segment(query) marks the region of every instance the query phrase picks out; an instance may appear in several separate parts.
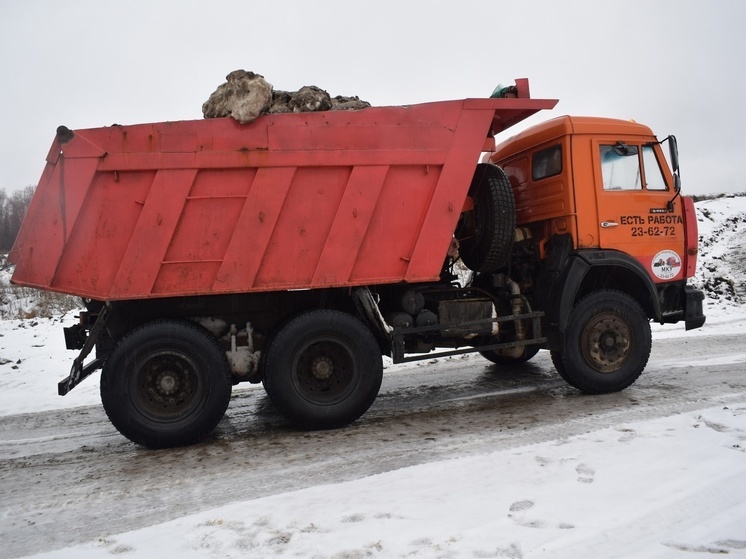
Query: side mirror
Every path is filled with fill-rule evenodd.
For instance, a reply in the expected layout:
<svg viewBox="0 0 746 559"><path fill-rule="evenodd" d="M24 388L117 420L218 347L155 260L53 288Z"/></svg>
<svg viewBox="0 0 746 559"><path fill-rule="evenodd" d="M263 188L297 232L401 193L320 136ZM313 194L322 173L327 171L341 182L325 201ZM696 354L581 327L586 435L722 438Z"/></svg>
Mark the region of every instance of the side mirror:
<svg viewBox="0 0 746 559"><path fill-rule="evenodd" d="M677 143L676 137L672 135L668 137L670 152L670 156L673 174L678 174L679 168L678 148Z"/></svg>

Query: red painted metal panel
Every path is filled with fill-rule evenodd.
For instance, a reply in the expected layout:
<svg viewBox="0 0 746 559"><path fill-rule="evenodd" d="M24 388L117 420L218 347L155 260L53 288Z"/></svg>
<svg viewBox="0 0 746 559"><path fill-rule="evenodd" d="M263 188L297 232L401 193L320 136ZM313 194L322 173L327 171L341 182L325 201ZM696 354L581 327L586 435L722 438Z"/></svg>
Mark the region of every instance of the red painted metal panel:
<svg viewBox="0 0 746 559"><path fill-rule="evenodd" d="M685 222L685 278L692 278L695 274L698 255L698 227L696 210L694 205L694 201L690 196L681 197Z"/></svg>
<svg viewBox="0 0 746 559"><path fill-rule="evenodd" d="M357 285L363 285L367 283L386 283L403 281L408 264L411 260L413 248L434 190L439 183L440 168L414 165L392 167L387 174L379 195L363 241L350 276L350 283ZM427 279L437 279L445 257L444 252L437 262L432 263L430 273Z"/></svg>
<svg viewBox="0 0 746 559"><path fill-rule="evenodd" d="M244 292L253 290L256 286L255 280L265 254L267 246L274 230L295 172L295 167L259 168L251 186L250 195L246 197L241 214L213 286L213 292Z"/></svg>
<svg viewBox="0 0 746 559"><path fill-rule="evenodd" d="M121 253L113 252L112 257L120 259L120 263L113 261L110 266L118 271L112 281L111 292L121 292L136 293L143 297L151 293L166 252L173 237L174 228L183 210L183 203L194 181L196 170L187 170L169 170L159 171L155 176L148 193L140 199L132 195L128 203L132 214L138 214L137 220L131 231L128 245Z"/></svg>
<svg viewBox="0 0 746 559"><path fill-rule="evenodd" d="M66 244L53 285L57 289L85 297L93 297L102 292L108 292L122 261L122 256L135 229L142 206L148 195L155 173L123 173L115 183L112 177L100 174L94 177L86 203L80 214L74 234ZM140 249L143 253L149 252L150 247L147 243L148 250Z"/></svg>
<svg viewBox="0 0 746 559"><path fill-rule="evenodd" d="M265 255L256 277L255 284L258 288L271 289L276 286L310 287L314 271L335 216L351 171L350 167L328 167L302 168L297 169L285 199L273 233L267 245Z"/></svg>
<svg viewBox="0 0 746 559"><path fill-rule="evenodd" d="M433 275L433 262L440 262L439 274L459 218L464 199L466 198L475 166L474 154L479 154L486 134L485 125L492 117L494 110L483 109L463 112L454 139L454 145L458 145L460 149L451 150L446 158L437 188L434 193L417 235L415 236L411 259L405 276L408 281L413 282L426 280ZM471 169L470 173L465 176L462 169Z"/></svg>
<svg viewBox="0 0 746 559"><path fill-rule="evenodd" d="M29 220L30 226L23 231L23 245L16 243L13 251L18 254L16 272L18 276L31 278L29 285L43 287L54 285L59 277L58 268L62 263L63 254L70 246L70 238L77 225L77 221L96 170L97 160L92 158L75 160L60 158L51 173L44 172L49 178L48 182L38 185L31 207L36 210Z"/></svg>
<svg viewBox="0 0 746 559"><path fill-rule="evenodd" d="M8 255L8 260L16 265L21 256L21 248L25 246L29 248L35 245L28 237L32 230L33 219L25 219L22 223L16 238L14 246ZM55 170L55 166L48 162L45 167L36 189L37 193L45 191L49 184L52 176ZM35 195L32 199L26 214L30 216L35 216L39 210L39 206L44 202L46 196L40 195Z"/></svg>
<svg viewBox="0 0 746 559"><path fill-rule="evenodd" d="M365 239L385 179L389 170L388 166L358 166L353 169L320 256L317 262L311 282L312 285L326 286L343 285L348 284L356 260L361 254L361 247Z"/></svg>
<svg viewBox="0 0 746 559"><path fill-rule="evenodd" d="M399 107L372 108L361 111L268 115L244 126L229 118L78 130L67 143L53 142L47 167L11 256L18 262L13 282L103 300L358 285L405 281L416 282L437 279L484 141L493 133L556 102L525 99L460 100Z"/></svg>

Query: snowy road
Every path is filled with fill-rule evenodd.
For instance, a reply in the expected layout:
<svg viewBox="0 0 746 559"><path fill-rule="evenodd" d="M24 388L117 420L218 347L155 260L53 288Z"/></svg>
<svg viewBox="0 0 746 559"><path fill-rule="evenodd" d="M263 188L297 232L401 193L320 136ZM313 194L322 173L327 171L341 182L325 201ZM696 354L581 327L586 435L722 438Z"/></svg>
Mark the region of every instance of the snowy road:
<svg viewBox="0 0 746 559"><path fill-rule="evenodd" d="M556 440L631 421L662 417L720 405L746 395L744 334L712 336L692 335L656 340L648 368L635 385L621 393L602 396L582 396L558 378L545 351L522 368L500 371L477 356L388 368L379 398L368 413L351 427L334 431L306 433L293 430L274 411L260 386L237 389L227 413L214 437L190 448L158 451L144 450L130 443L113 429L100 406L0 417L0 477L3 485L0 515L1 556L17 557L90 541L104 534L134 530L225 504L323 484L351 480L412 465Z"/></svg>

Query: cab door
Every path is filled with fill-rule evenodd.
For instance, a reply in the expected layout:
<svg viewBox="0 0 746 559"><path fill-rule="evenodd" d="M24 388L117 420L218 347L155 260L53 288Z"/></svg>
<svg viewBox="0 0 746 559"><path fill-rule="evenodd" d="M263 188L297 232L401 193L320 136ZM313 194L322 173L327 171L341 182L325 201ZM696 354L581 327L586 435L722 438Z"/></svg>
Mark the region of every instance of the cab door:
<svg viewBox="0 0 746 559"><path fill-rule="evenodd" d="M601 248L621 251L638 260L656 283L683 279L684 227L680 198L674 202L673 211L669 211L668 204L673 198L673 181L659 145L640 142L628 142L611 138L594 141L594 147L598 164L596 190L599 224L599 244Z"/></svg>

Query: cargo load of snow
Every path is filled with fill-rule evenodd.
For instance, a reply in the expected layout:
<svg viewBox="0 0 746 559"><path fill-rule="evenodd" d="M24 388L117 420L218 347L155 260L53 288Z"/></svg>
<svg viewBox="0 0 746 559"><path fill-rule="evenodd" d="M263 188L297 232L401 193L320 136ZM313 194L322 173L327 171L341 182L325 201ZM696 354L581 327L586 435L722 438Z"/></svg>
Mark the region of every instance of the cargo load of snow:
<svg viewBox="0 0 746 559"><path fill-rule="evenodd" d="M243 70L236 70L226 75L226 82L220 85L203 105L202 109L204 118L218 118L230 116L243 124L253 121L262 114L292 113L334 110L359 110L372 106L368 102L360 100L357 96L348 97L342 96L331 97L329 93L316 86L305 86L294 92L276 90L262 75Z"/></svg>

